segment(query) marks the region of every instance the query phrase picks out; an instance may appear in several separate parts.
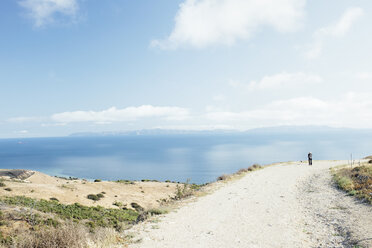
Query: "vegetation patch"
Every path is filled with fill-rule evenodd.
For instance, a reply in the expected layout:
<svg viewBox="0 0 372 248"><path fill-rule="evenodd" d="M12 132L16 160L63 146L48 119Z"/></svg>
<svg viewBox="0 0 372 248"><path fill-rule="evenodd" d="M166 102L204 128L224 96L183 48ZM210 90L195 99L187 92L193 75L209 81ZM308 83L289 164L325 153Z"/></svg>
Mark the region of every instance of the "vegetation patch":
<svg viewBox="0 0 372 248"><path fill-rule="evenodd" d="M143 179L142 179L141 182L160 182L157 180Z"/></svg>
<svg viewBox="0 0 372 248"><path fill-rule="evenodd" d="M72 220L76 222L84 221L85 222L93 222L96 226L105 227L111 227L116 228L121 222L132 223L136 220L138 216L138 212L128 209L107 209L100 206L94 207L83 206L83 205L77 203L69 205L62 204L56 201L38 200L22 196L16 196L14 197L4 197L0 198L0 202L3 203L16 206L21 206L31 208L39 211L45 213L52 213L62 219L67 219Z"/></svg>
<svg viewBox="0 0 372 248"><path fill-rule="evenodd" d="M370 204L372 204L372 164L368 163L354 168L345 168L337 170L333 172L333 176L334 180L339 188L349 193L349 194L365 200Z"/></svg>
<svg viewBox="0 0 372 248"><path fill-rule="evenodd" d="M135 182L130 180L116 180L118 181L114 181L118 183L129 184L133 184L131 185L135 184Z"/></svg>

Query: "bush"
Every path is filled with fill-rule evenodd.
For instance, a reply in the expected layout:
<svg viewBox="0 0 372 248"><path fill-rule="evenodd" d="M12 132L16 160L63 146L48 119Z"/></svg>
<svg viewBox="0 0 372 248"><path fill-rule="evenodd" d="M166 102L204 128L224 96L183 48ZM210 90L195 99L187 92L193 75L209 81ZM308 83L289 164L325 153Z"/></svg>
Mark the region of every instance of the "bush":
<svg viewBox="0 0 372 248"><path fill-rule="evenodd" d="M236 173L241 174L242 174L248 171L249 170L244 168L242 169L241 169Z"/></svg>
<svg viewBox="0 0 372 248"><path fill-rule="evenodd" d="M123 203L116 201L113 203L113 205L119 207L120 209L123 205Z"/></svg>
<svg viewBox="0 0 372 248"><path fill-rule="evenodd" d="M138 204L134 202L132 203L131 204L132 208L134 208L137 212L141 212L144 211L144 208L142 207Z"/></svg>
<svg viewBox="0 0 372 248"><path fill-rule="evenodd" d="M190 180L188 179L186 183L183 184L183 187L182 187L178 184L177 183L176 187L175 198L174 196L173 200L180 200L180 199L188 197L192 195L193 194L193 190L190 184L189 183Z"/></svg>
<svg viewBox="0 0 372 248"><path fill-rule="evenodd" d="M94 182L102 182L102 180L100 179L95 179Z"/></svg>
<svg viewBox="0 0 372 248"><path fill-rule="evenodd" d="M160 215L168 213L168 211L163 209L151 209L146 212L149 213L151 215Z"/></svg>
<svg viewBox="0 0 372 248"><path fill-rule="evenodd" d="M12 191L12 189L10 188L4 188L4 190L8 191Z"/></svg>
<svg viewBox="0 0 372 248"><path fill-rule="evenodd" d="M0 182L0 187L5 187L6 185L3 181L2 179Z"/></svg>
<svg viewBox="0 0 372 248"><path fill-rule="evenodd" d="M104 195L101 193L97 194L90 194L86 197L91 200L98 201L102 198L104 198Z"/></svg>
<svg viewBox="0 0 372 248"><path fill-rule="evenodd" d="M104 195L102 193L98 193L100 194L97 194L97 196L99 199L104 198Z"/></svg>
<svg viewBox="0 0 372 248"><path fill-rule="evenodd" d="M217 181L221 181L226 180L230 177L229 176L225 174L222 175L217 178Z"/></svg>
<svg viewBox="0 0 372 248"><path fill-rule="evenodd" d="M251 167L256 170L257 169L263 168L262 167L262 166L258 164L253 164Z"/></svg>
<svg viewBox="0 0 372 248"><path fill-rule="evenodd" d="M49 199L52 201L56 201L59 202L59 200L57 198L53 197Z"/></svg>

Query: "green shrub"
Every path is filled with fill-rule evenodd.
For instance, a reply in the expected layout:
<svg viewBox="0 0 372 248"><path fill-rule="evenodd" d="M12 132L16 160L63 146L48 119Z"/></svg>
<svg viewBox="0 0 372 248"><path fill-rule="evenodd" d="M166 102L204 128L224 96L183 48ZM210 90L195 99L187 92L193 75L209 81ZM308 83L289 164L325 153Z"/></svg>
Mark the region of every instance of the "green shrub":
<svg viewBox="0 0 372 248"><path fill-rule="evenodd" d="M102 182L102 180L100 179L95 179L94 182Z"/></svg>
<svg viewBox="0 0 372 248"><path fill-rule="evenodd" d="M59 200L57 198L53 197L50 198L51 201L55 201L59 202Z"/></svg>
<svg viewBox="0 0 372 248"><path fill-rule="evenodd" d="M4 190L8 191L12 191L12 189L10 188L4 188Z"/></svg>
<svg viewBox="0 0 372 248"><path fill-rule="evenodd" d="M7 185L2 181L4 180L0 180L0 187L5 187Z"/></svg>

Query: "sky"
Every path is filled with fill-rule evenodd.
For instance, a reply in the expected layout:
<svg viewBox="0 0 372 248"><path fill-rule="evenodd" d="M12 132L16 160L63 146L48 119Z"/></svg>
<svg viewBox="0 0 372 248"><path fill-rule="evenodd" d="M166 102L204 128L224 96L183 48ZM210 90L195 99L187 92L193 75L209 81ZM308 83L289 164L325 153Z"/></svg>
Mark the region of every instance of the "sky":
<svg viewBox="0 0 372 248"><path fill-rule="evenodd" d="M314 125L355 128L372 128L372 0L161 0L157 1L149 0L1 0L0 8L0 138L63 136L78 132L119 131L160 128L164 129L205 130L223 129L236 130L287 125Z"/></svg>

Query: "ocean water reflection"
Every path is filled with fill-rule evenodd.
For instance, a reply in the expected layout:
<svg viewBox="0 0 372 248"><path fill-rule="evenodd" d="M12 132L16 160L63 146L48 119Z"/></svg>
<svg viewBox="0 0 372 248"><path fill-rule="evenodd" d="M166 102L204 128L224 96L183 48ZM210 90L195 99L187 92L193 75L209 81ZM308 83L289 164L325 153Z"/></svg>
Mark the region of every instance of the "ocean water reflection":
<svg viewBox="0 0 372 248"><path fill-rule="evenodd" d="M241 168L245 168L255 163L264 164L281 161L305 160L308 152L312 151L315 159L349 159L350 153L354 153L354 157L361 157L372 153L371 135L360 135L360 137L352 137L338 134L326 135L303 134L299 135L237 134L227 135L190 135L94 137L40 138L19 140L15 139L0 140L0 168L22 168L42 171L50 175L71 176L92 179L98 178L108 180L127 179L131 180L150 179L180 181L190 180L196 183L203 183L213 181L221 174L234 172Z"/></svg>

